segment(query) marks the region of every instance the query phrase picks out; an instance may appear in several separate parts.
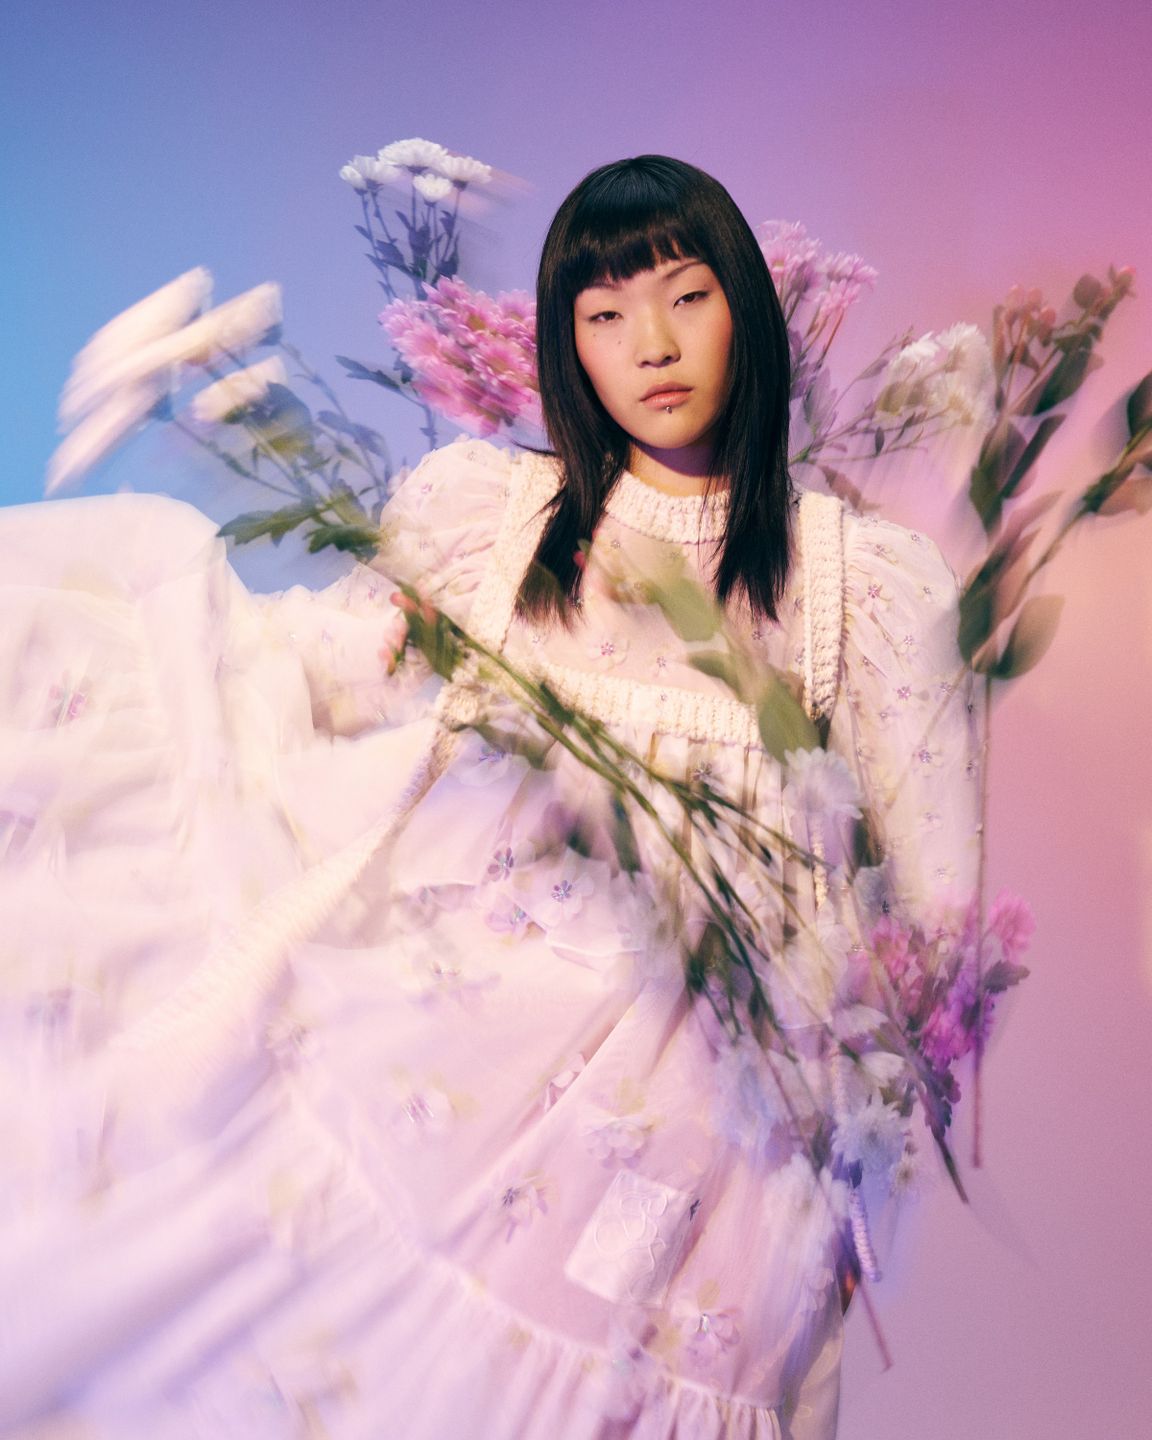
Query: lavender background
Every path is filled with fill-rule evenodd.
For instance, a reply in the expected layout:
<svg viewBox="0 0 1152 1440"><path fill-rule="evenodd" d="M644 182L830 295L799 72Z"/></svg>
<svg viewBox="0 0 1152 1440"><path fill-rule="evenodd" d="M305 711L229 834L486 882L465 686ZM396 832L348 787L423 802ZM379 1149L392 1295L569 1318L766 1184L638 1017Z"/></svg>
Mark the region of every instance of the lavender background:
<svg viewBox="0 0 1152 1440"><path fill-rule="evenodd" d="M531 284L538 243L558 200L588 168L619 155L654 150L681 156L719 175L751 219L798 218L831 247L859 251L882 275L836 347L842 376L910 322L920 331L977 319L1017 280L1062 298L1082 269L1133 263L1141 296L1152 281L1152 192L1148 184L1150 14L1145 0L1102 0L1086 14L1073 0L831 5L824 0L538 4L447 0L421 7L368 0L153 3L7 0L0 53L1 502L35 499L54 438L54 404L72 353L112 314L194 263L210 266L220 299L272 277L284 284L289 333L314 361L381 350L372 278L350 229L359 209L335 172L354 153L417 134L474 155L527 182L491 209L466 275L489 288ZM991 879L1030 895L1039 916L1033 975L1013 1005L987 1065L987 1161L967 1210L938 1184L904 1225L896 1264L874 1295L897 1365L883 1377L862 1313L850 1321L842 1440L1035 1440L1078 1432L1123 1437L1145 1433L1152 1400L1148 1200L1152 1171L1146 1104L1152 955L1152 773L1145 716L1152 710L1152 594L1147 575L1152 518L1105 522L1063 555L1052 582L1069 600L1053 654L998 710L993 764ZM1046 476L1054 481L1105 455L1099 414L1152 363L1148 298L1120 310L1106 343L1107 366L1086 385L1081 419L1064 428ZM163 442L144 437L100 474L98 485L190 491ZM893 508L942 531L948 476L929 461L893 483ZM365 388L345 385L345 399L414 452L418 437Z"/></svg>

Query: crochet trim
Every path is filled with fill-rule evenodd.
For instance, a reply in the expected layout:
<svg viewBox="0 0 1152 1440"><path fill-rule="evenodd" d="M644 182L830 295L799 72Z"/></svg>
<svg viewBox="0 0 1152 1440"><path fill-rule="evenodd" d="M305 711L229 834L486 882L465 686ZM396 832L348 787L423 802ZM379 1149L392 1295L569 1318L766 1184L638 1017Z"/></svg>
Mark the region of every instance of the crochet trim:
<svg viewBox="0 0 1152 1440"><path fill-rule="evenodd" d="M563 701L609 727L633 725L667 735L754 748L763 748L754 708L728 696L654 684L548 663L537 666L539 675L551 685Z"/></svg>
<svg viewBox="0 0 1152 1440"><path fill-rule="evenodd" d="M702 541L717 541L723 537L728 515L728 496L726 491L715 491L707 495L676 496L659 491L628 472L624 472L604 503L604 512L629 528L646 536L674 544L687 544Z"/></svg>
<svg viewBox="0 0 1152 1440"><path fill-rule="evenodd" d="M844 566L842 529L843 505L834 497L807 490L800 501L800 534L804 573L804 706L810 718L830 720L838 694L844 611Z"/></svg>

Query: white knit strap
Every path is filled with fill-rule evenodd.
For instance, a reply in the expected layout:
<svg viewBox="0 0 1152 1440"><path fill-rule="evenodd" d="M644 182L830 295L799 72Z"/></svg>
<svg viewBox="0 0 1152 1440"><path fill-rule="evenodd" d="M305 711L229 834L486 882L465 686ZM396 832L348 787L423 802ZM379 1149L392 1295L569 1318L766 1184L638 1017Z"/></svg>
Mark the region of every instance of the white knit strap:
<svg viewBox="0 0 1152 1440"><path fill-rule="evenodd" d="M830 720L838 693L844 611L843 505L837 498L806 490L800 501L800 542L804 581L804 705L809 717Z"/></svg>

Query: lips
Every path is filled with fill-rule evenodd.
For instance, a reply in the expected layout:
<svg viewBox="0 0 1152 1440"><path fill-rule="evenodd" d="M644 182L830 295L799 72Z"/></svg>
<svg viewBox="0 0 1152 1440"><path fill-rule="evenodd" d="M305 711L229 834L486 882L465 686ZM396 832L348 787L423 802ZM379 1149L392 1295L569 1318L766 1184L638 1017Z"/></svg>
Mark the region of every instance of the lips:
<svg viewBox="0 0 1152 1440"><path fill-rule="evenodd" d="M680 403L687 399L691 392L691 387L666 384L662 386L653 387L640 398L643 403L651 408L659 408Z"/></svg>

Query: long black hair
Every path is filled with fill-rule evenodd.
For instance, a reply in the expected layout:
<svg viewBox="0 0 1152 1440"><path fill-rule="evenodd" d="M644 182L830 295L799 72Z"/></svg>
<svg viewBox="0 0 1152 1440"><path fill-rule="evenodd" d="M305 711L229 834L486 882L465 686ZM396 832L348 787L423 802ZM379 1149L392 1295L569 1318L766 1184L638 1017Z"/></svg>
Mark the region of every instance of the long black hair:
<svg viewBox="0 0 1152 1440"><path fill-rule="evenodd" d="M711 266L727 298L733 327L727 401L717 421L708 485L723 477L729 486L728 519L715 556L714 587L720 601L743 594L754 611L775 620L791 557L790 485L787 467L790 381L790 358L786 325L765 258L747 222L723 186L700 169L671 157L645 155L609 164L588 174L559 207L543 246L537 281L537 350L544 422L559 463L561 486L518 599L519 612L541 619L550 613L567 620L580 588L579 543L592 537L607 498L628 463L632 439L604 410L577 356L573 304L581 291L602 280L621 281L669 259L698 259Z"/></svg>

